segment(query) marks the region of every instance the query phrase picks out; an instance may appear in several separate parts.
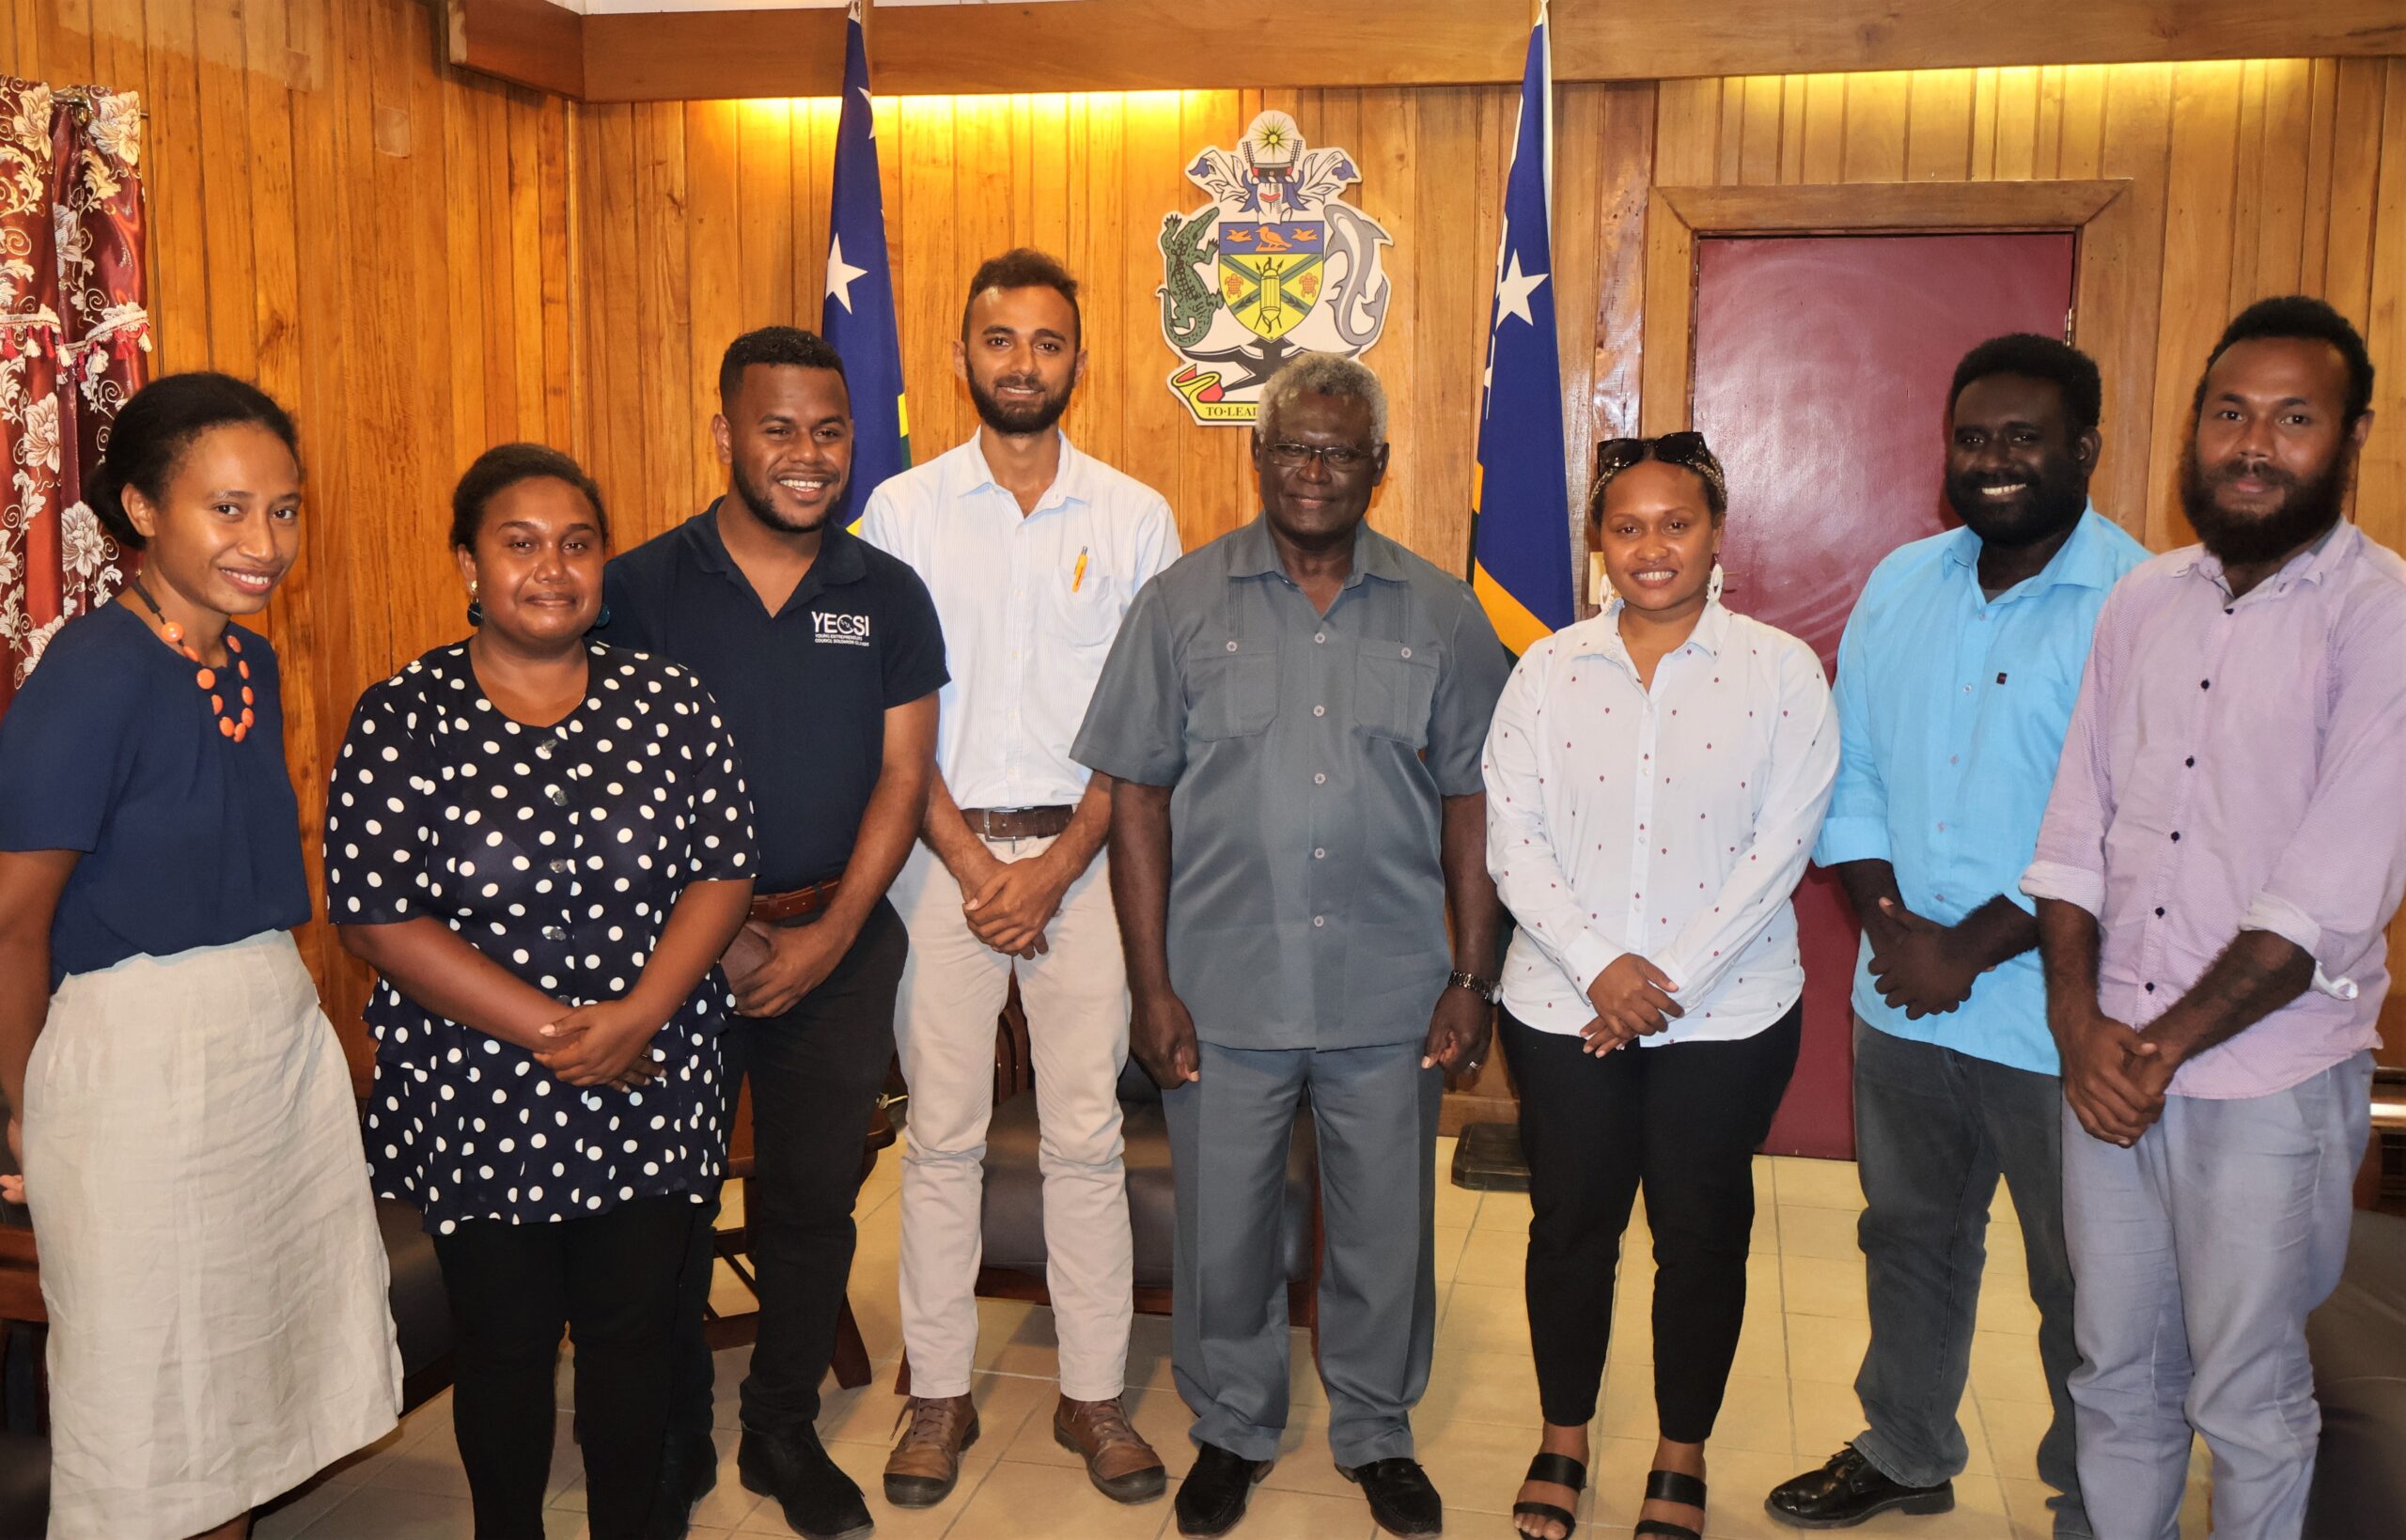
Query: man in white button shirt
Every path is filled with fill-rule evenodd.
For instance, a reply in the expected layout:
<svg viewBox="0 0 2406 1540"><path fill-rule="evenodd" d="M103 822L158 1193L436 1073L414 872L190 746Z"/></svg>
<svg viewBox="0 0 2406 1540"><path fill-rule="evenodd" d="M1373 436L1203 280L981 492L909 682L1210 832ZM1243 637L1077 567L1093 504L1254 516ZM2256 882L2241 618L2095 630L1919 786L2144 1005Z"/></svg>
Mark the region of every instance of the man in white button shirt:
<svg viewBox="0 0 2406 1540"><path fill-rule="evenodd" d="M1101 849L1109 821L1109 781L1073 762L1069 751L1124 614L1139 587L1181 553L1176 525L1162 495L1074 449L1056 426L1086 366L1075 280L1050 256L1021 248L984 262L971 281L955 362L983 425L968 443L887 481L871 495L859 533L914 568L935 597L954 671L941 697L937 768L920 843L891 891L913 943L898 1003L897 1039L912 1101L901 1194L900 1311L914 1392L883 1483L889 1502L931 1507L951 1492L978 1422L969 1392L977 1322L973 1289L981 1256L982 1163L992 1100L995 1024L1015 971L1028 1019L1039 1122L1047 1277L1060 1345L1055 1438L1083 1455L1095 1486L1118 1501L1147 1501L1165 1489L1163 1463L1129 1424L1120 1401L1133 1302L1133 1263L1117 1083L1129 1050L1126 974Z"/></svg>

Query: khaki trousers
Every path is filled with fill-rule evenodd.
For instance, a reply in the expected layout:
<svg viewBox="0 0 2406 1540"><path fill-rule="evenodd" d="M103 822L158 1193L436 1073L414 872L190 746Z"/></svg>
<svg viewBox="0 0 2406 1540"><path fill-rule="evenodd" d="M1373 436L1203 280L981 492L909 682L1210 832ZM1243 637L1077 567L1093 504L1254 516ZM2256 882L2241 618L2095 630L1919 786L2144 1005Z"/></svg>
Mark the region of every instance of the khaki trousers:
<svg viewBox="0 0 2406 1540"><path fill-rule="evenodd" d="M981 1258L982 1163L992 1109L996 1023L1015 969L1029 1029L1039 1126L1047 1281L1055 1315L1062 1394L1084 1401L1120 1395L1133 1308L1133 1255L1117 1083L1128 1051L1129 992L1102 855L1070 886L1046 932L1049 951L1030 960L997 954L971 933L951 872L921 843L890 891L912 940L897 1011L897 1042L910 1095L901 1194L900 1312L915 1395L943 1398L970 1391L977 1325L973 1287ZM1050 839L988 840L996 858L1014 863L1049 849Z"/></svg>

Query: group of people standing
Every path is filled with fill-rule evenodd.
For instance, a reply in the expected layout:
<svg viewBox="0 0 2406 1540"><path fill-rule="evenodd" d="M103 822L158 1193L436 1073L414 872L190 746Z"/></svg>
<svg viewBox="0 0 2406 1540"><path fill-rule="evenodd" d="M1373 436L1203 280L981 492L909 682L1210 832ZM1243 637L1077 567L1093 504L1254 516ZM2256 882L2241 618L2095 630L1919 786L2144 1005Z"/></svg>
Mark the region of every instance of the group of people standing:
<svg viewBox="0 0 2406 1540"><path fill-rule="evenodd" d="M392 1425L399 1386L370 1191L424 1212L458 1326L454 1414L480 1538L539 1536L557 1342L567 1332L596 1540L674 1540L718 1473L703 1322L729 1126L748 1084L756 1156L744 1210L762 1308L741 1404L740 1477L812 1540L867 1535L872 1514L813 1428L851 1267L863 1130L894 1055L911 1088L898 1283L914 1386L882 1486L898 1507L944 1501L977 1433L975 1288L996 1017L1015 978L1029 1019L1060 1389L1052 1428L1107 1498L1141 1503L1169 1485L1122 1399L1133 1288L1117 1083L1131 1055L1164 1090L1177 1200L1173 1366L1196 1448L1175 1498L1180 1533L1226 1534L1278 1454L1290 1382L1280 1221L1295 1119L1310 1108L1323 1193L1319 1343L1332 1455L1390 1533L1436 1534L1444 1518L1410 1426L1430 1368L1438 1098L1500 1038L1518 1089L1532 1204L1526 1292L1543 1429L1511 1522L1532 1540L1575 1529L1624 1234L1641 1190L1653 1242L1658 1443L1635 1532L1695 1540L1707 1507L1706 1452L1742 1330L1758 1147L1798 1059L1803 969L1790 897L1809 861L1837 872L1865 925L1852 1005L1871 1343L1858 1382L1867 1431L1767 1499L1773 1517L1806 1529L1949 1508L1990 1201L2002 1176L2020 1215L2055 1423L2039 1453L2061 1536L2173 1533L2195 1426L2214 1451L2218 1533L2295 1534L2317 1430L2302 1321L2336 1281L2385 973L2383 927L2406 887L2406 566L2341 518L2371 395L2363 342L2319 301L2268 300L2233 320L2199 381L2180 492L2201 544L2153 559L2087 502L2101 434L2097 368L2061 341L2014 334L1973 350L1945 398L1945 494L1963 526L1890 553L1854 606L1833 693L1810 647L1724 605L1717 555L1730 489L1699 433L1602 444L1589 506L1609 602L1513 663L1467 587L1367 525L1389 454L1384 393L1361 363L1306 355L1270 381L1251 443L1261 517L1186 556L1163 497L1073 447L1058 428L1086 359L1076 281L1049 257L1018 250L972 276L954 360L982 425L970 441L874 490L848 529L851 409L839 357L810 333L769 327L728 347L711 428L727 491L671 532L613 557L602 490L555 449L501 445L461 476L448 531L472 630L365 692L333 766L323 835L327 919L374 970L375 1083L362 1119L289 931L310 912L269 644L247 628L298 552L299 438L273 401L223 375L168 376L127 403L90 501L141 569L120 600L65 628L0 726L0 1066L51 1309L54 1536L240 1536L253 1508Z"/></svg>

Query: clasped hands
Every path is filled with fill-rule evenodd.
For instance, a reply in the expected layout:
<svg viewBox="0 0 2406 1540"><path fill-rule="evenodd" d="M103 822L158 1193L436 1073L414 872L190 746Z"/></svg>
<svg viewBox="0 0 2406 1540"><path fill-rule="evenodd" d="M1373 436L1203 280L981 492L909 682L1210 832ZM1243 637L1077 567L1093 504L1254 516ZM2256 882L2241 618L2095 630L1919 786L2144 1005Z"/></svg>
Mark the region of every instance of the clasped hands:
<svg viewBox="0 0 2406 1540"><path fill-rule="evenodd" d="M1641 1036L1660 1034L1684 1012L1673 997L1680 987L1648 959L1635 953L1624 953L1604 968L1587 986L1586 995L1597 1015L1579 1031L1586 1043L1583 1051L1600 1056L1623 1047Z"/></svg>
<svg viewBox="0 0 2406 1540"><path fill-rule="evenodd" d="M535 1051L534 1058L559 1080L570 1085L585 1088L603 1086L629 1091L639 1089L658 1077L664 1067L647 1050L664 1022L622 998L572 1007L563 1017L539 1029L540 1035L555 1046Z"/></svg>
<svg viewBox="0 0 2406 1540"><path fill-rule="evenodd" d="M972 933L980 941L998 953L1030 959L1050 950L1044 932L1078 873L1055 854L1057 845L1026 859L1006 862L979 847L968 872L957 875L963 896L962 910Z"/></svg>
<svg viewBox="0 0 2406 1540"><path fill-rule="evenodd" d="M1880 898L1877 914L1867 914L1865 929L1873 946L1867 967L1875 987L1890 1006L1904 1010L1908 1019L1953 1012L1965 1003L1984 968L1954 927L1927 919L1893 898Z"/></svg>
<svg viewBox="0 0 2406 1540"><path fill-rule="evenodd" d="M2162 1115L2168 1087L2181 1058L2158 1037L2136 1031L2091 1007L2070 1028L2057 1032L2065 1099L2088 1135L2125 1148L2133 1145Z"/></svg>

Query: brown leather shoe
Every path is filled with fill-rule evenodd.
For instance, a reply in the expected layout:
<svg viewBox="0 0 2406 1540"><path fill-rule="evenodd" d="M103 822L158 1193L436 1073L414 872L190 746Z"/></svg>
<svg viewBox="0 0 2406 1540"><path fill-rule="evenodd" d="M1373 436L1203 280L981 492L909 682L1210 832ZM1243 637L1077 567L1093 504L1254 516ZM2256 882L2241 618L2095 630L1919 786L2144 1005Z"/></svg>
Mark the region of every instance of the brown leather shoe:
<svg viewBox="0 0 2406 1540"><path fill-rule="evenodd" d="M1165 1491L1166 1474L1160 1457L1129 1423L1122 1400L1079 1401L1062 1396L1053 1421L1055 1442L1082 1456L1094 1487L1117 1502L1133 1503L1152 1500Z"/></svg>
<svg viewBox="0 0 2406 1540"><path fill-rule="evenodd" d="M907 1422L886 1464L883 1481L885 1499L897 1507L916 1509L934 1506L948 1497L958 1482L962 1453L978 1439L978 1419L969 1394L945 1398L909 1398L897 1427Z"/></svg>

